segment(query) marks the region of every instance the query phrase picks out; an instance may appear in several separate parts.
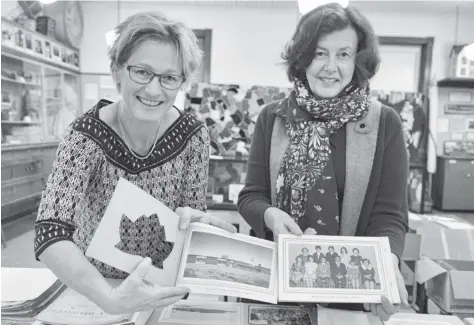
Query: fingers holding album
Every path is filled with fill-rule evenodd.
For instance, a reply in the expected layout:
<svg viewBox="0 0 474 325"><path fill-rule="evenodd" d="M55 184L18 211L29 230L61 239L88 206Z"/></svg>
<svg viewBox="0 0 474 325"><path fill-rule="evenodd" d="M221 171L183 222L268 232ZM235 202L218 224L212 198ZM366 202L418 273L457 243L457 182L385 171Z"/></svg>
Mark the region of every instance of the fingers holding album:
<svg viewBox="0 0 474 325"><path fill-rule="evenodd" d="M209 215L209 224L223 229L228 231L232 233L236 233L237 231L236 227L229 223L214 216Z"/></svg>
<svg viewBox="0 0 474 325"><path fill-rule="evenodd" d="M266 209L264 215L264 220L265 224L273 233L275 237L281 234L287 234L302 235L303 233L300 228L292 218L285 212L275 207L271 207Z"/></svg>
<svg viewBox="0 0 474 325"><path fill-rule="evenodd" d="M183 230L188 227L190 223L195 222L199 222L215 226L228 231L232 233L236 233L237 229L231 224L227 222L209 214L205 212L187 207L181 207L176 209L176 213L180 216L180 229Z"/></svg>
<svg viewBox="0 0 474 325"><path fill-rule="evenodd" d="M147 257L142 259L142 260L137 266L133 272L122 282L118 288L122 292L129 292L135 290L135 288L143 283L143 280L151 266L151 259Z"/></svg>
<svg viewBox="0 0 474 325"><path fill-rule="evenodd" d="M162 287L143 281L146 274L151 266L151 259L147 257L142 260L131 274L118 286L111 289L107 305L105 306L104 311L111 314L153 309L162 306L167 306L183 298L189 292L189 288L179 287Z"/></svg>
<svg viewBox="0 0 474 325"><path fill-rule="evenodd" d="M386 296L382 296L381 303L379 304L372 304L364 303L364 308L368 311L372 312L375 316L377 316L383 321L388 321L391 315L395 314L397 311L396 307L392 304Z"/></svg>

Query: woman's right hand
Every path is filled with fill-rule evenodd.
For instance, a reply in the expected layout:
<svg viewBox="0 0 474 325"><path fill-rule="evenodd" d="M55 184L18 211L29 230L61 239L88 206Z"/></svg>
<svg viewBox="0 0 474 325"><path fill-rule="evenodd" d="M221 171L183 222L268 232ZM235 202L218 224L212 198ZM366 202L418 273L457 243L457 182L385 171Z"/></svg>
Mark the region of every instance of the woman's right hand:
<svg viewBox="0 0 474 325"><path fill-rule="evenodd" d="M107 314L122 314L131 313L139 311L150 310L170 305L182 299L185 295L189 293L189 289L181 287L162 287L145 282L144 278L151 265L151 258L144 258L130 275L118 286L111 289L109 299L101 307Z"/></svg>
<svg viewBox="0 0 474 325"><path fill-rule="evenodd" d="M275 207L271 207L266 209L264 215L264 221L266 226L273 232L274 240L276 241L278 235L283 234L292 234L300 236L304 234L296 222L285 212Z"/></svg>

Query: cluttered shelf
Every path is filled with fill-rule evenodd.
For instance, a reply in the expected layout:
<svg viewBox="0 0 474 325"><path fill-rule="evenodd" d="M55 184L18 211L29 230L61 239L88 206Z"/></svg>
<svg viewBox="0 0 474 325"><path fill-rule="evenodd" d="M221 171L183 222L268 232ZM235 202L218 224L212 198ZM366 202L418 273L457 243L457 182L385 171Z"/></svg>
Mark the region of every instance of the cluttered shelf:
<svg viewBox="0 0 474 325"><path fill-rule="evenodd" d="M1 80L7 82L15 84L27 86L34 87L39 87L43 86L39 83L36 83L24 81L13 79L5 77L1 77Z"/></svg>
<svg viewBox="0 0 474 325"><path fill-rule="evenodd" d="M45 35L35 30L2 17L2 29L1 52L2 60L1 79L2 85L1 98L2 144L21 145L59 140L67 127L82 111L79 78L80 67L79 60L79 51L53 37Z"/></svg>
<svg viewBox="0 0 474 325"><path fill-rule="evenodd" d="M439 87L460 88L465 88L470 89L474 88L474 78L447 78L440 80L437 83L438 88Z"/></svg>

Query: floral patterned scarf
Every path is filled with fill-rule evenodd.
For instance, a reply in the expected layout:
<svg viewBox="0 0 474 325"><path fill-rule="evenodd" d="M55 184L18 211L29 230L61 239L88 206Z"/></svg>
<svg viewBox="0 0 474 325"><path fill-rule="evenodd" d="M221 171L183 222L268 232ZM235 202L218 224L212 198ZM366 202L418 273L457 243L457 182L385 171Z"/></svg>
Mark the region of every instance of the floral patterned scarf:
<svg viewBox="0 0 474 325"><path fill-rule="evenodd" d="M363 89L355 86L349 86L337 97L329 99L319 99L312 94L306 81L296 80L294 84L294 92L298 108L290 108L276 113L285 119L285 127L290 143L282 161L276 184L276 201L277 207L288 213L299 225L303 231L308 228L313 228L317 234L330 235L337 235L339 231L339 205L334 167L330 161L331 151L329 137L336 132L348 122L360 120L366 113L370 106L370 91L368 87Z"/></svg>

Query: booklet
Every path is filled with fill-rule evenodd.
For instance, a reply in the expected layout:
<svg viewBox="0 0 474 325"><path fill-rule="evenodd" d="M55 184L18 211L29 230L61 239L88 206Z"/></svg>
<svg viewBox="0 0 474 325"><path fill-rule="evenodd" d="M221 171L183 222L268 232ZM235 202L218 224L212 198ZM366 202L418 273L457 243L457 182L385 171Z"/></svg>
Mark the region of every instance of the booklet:
<svg viewBox="0 0 474 325"><path fill-rule="evenodd" d="M178 230L179 216L157 200L127 181L120 179L111 201L94 235L86 254L112 266L130 273L143 258L132 251L124 251L123 247L136 247L137 243L130 245L130 241L139 241L139 232L149 236L149 228L158 229L156 245L140 252L160 257L144 279L160 285L188 287L192 293L239 297L271 303L284 302L332 302L379 303L384 295L393 303L400 303L400 299L388 239L384 237L304 236L280 235L277 243L242 234L233 234L213 226L194 222L185 230ZM125 222L135 224L135 239L127 236L119 226Z"/></svg>
<svg viewBox="0 0 474 325"><path fill-rule="evenodd" d="M165 308L161 313L159 319L159 324L174 325L182 324L205 325L246 325L261 324L284 325L308 325L317 324L317 322L313 322L314 312L311 310L297 306L279 306L259 304L250 304L227 302L184 300Z"/></svg>

